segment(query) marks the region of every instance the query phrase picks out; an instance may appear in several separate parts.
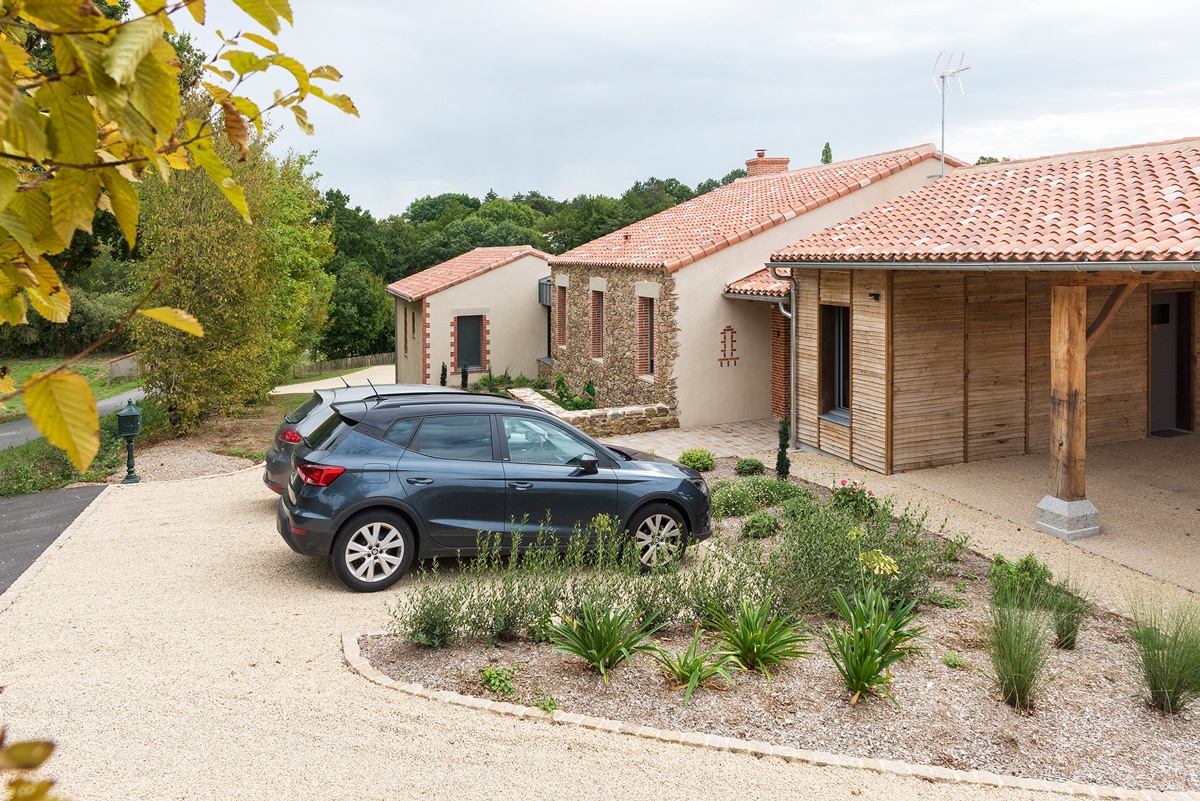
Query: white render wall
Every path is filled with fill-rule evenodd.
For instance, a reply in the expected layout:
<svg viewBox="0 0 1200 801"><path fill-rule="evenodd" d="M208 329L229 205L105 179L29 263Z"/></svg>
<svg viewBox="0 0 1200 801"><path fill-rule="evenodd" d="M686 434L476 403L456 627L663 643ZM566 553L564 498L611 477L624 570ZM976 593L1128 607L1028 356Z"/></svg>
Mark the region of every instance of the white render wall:
<svg viewBox="0 0 1200 801"><path fill-rule="evenodd" d="M758 301L732 300L722 295L725 286L762 268L772 254L809 235L935 180L939 162L930 159L895 174L677 270L674 274L678 304L679 352L674 364L680 426L686 427L770 416L770 304ZM721 332L728 325L736 329L737 366L720 366ZM797 371L818 369L816 365L797 364Z"/></svg>

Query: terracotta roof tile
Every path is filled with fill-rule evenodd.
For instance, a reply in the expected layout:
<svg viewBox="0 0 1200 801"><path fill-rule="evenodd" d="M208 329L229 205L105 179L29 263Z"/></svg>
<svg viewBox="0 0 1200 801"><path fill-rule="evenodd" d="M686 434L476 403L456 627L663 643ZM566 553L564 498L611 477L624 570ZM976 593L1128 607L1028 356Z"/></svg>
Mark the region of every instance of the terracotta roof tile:
<svg viewBox="0 0 1200 801"><path fill-rule="evenodd" d="M1200 140L1176 141L978 166L960 170L784 248L771 257L775 262L1034 262L1179 261L1200 259Z"/></svg>
<svg viewBox="0 0 1200 801"><path fill-rule="evenodd" d="M532 255L544 260L550 259L550 255L527 245L516 246L480 247L442 263L394 282L386 287L389 293L411 302L417 301L494 269L511 263L525 256Z"/></svg>
<svg viewBox="0 0 1200 801"><path fill-rule="evenodd" d="M550 259L551 265L571 265L664 267L671 272L902 170L938 156L931 144L866 157L738 180ZM962 162L947 157L951 165L963 166Z"/></svg>
<svg viewBox="0 0 1200 801"><path fill-rule="evenodd" d="M765 268L761 270L729 284L724 291L729 294L762 297L774 297L787 298L790 293L790 281L772 278L769 269Z"/></svg>

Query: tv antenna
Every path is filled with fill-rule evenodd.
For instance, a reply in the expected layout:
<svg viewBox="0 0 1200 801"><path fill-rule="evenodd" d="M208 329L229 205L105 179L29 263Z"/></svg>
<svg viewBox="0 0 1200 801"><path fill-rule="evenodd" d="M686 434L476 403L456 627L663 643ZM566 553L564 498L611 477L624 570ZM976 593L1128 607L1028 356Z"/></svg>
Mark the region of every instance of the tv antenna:
<svg viewBox="0 0 1200 801"><path fill-rule="evenodd" d="M947 94L964 94L961 77L971 66L964 64L965 53L959 52L943 52L939 53L933 69L933 81L941 97L941 167L939 177L945 177L945 111Z"/></svg>

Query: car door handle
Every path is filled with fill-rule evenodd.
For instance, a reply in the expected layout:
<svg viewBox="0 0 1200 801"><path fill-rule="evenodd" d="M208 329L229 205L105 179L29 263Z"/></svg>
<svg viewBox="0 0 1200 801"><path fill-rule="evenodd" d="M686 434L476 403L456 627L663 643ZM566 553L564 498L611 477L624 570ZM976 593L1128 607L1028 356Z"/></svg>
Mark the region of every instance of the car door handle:
<svg viewBox="0 0 1200 801"><path fill-rule="evenodd" d="M433 479L429 478L417 477L411 477L406 479L408 484L419 485L427 485L433 483Z"/></svg>
<svg viewBox="0 0 1200 801"><path fill-rule="evenodd" d="M516 482L510 482L507 486L518 491L532 489L534 485L532 482L520 481Z"/></svg>

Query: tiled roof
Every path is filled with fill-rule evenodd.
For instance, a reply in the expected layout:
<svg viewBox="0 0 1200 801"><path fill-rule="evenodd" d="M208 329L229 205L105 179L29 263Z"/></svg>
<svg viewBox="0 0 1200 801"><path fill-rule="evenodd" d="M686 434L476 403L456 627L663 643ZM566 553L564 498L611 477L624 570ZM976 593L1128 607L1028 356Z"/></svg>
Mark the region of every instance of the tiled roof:
<svg viewBox="0 0 1200 801"><path fill-rule="evenodd" d="M1200 253L1200 139L1169 142L987 165L961 170L808 237L772 255L772 262L1017 262L1056 263L1196 260Z"/></svg>
<svg viewBox="0 0 1200 801"><path fill-rule="evenodd" d="M571 265L664 267L671 272L909 167L939 156L932 145L924 145L852 160L738 180L550 259L552 265ZM962 162L947 157L948 164L963 166Z"/></svg>
<svg viewBox="0 0 1200 801"><path fill-rule="evenodd" d="M788 297L790 293L790 281L777 279L771 276L769 269L765 268L726 286L725 292L729 294L763 297Z"/></svg>
<svg viewBox="0 0 1200 801"><path fill-rule="evenodd" d="M550 259L550 255L527 245L518 246L480 247L442 263L394 282L386 287L389 293L411 302L417 301L494 269L511 263L530 254L544 260Z"/></svg>

